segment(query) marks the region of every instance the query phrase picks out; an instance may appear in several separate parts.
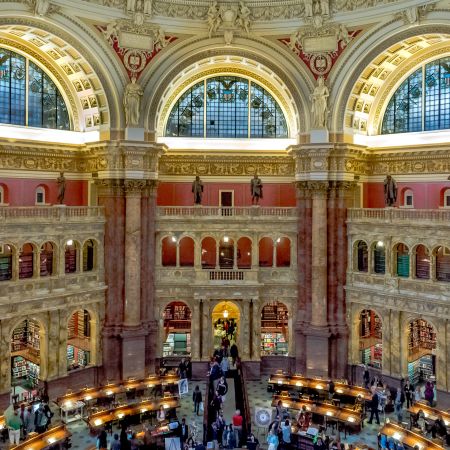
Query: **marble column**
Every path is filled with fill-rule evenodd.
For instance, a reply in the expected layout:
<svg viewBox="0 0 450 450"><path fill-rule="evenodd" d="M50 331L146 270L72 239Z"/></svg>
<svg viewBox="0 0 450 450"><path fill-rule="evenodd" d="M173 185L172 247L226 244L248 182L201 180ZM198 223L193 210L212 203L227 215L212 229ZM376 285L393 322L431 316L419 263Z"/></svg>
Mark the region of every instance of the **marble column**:
<svg viewBox="0 0 450 450"><path fill-rule="evenodd" d="M391 359L391 376L399 378L405 377L406 379L408 373L407 369L408 359L408 332L402 332L401 313L398 311L390 310L390 319L391 341L390 349Z"/></svg>
<svg viewBox="0 0 450 450"><path fill-rule="evenodd" d="M311 241L312 249L312 253L311 302L312 306L311 315L311 322L307 332L307 341L306 366L308 375L317 375L328 376L329 368L329 336L327 312L327 206L328 182L311 182L310 186L312 198L312 237Z"/></svg>
<svg viewBox="0 0 450 450"><path fill-rule="evenodd" d="M389 310L385 311L378 311L381 315L380 319L382 320L382 374L385 374L391 376L392 372L391 364L392 360L391 343L392 345L392 333L391 316Z"/></svg>
<svg viewBox="0 0 450 450"><path fill-rule="evenodd" d="M294 327L294 336L291 338L295 340L295 360L296 366L295 371L299 373L306 373L306 336L305 332L310 320L311 286L311 210L311 196L306 182L299 182L297 185L297 197L296 201L298 214L297 258L298 272L298 283L297 318Z"/></svg>
<svg viewBox="0 0 450 450"><path fill-rule="evenodd" d="M449 372L447 362L447 344L448 340L447 329L445 320L438 320L434 319L432 323L438 328L435 330L437 338L436 355L436 381L437 389L447 391L447 377Z"/></svg>
<svg viewBox="0 0 450 450"><path fill-rule="evenodd" d="M242 315L240 323L241 332L240 333L240 339L242 348L240 350L241 355L243 360L245 361L250 359L250 351L251 353L250 344L250 300L244 298L242 306Z"/></svg>
<svg viewBox="0 0 450 450"><path fill-rule="evenodd" d="M4 319L0 321L0 396L4 393L8 393L8 405L9 403L9 397L11 386L11 367L10 369L11 361L11 338L12 330L10 330L9 324L7 320Z"/></svg>
<svg viewBox="0 0 450 450"><path fill-rule="evenodd" d="M251 305L251 315L252 313L251 330L252 335L251 344L252 347L251 352L251 359L256 360L260 360L261 356L260 354L261 348L261 319L260 304L257 299L253 299Z"/></svg>
<svg viewBox="0 0 450 450"><path fill-rule="evenodd" d="M205 300L201 300L201 328L202 326L201 335L201 350L202 360L208 360L212 356L213 344L210 337L210 331L212 327L210 313L210 306L209 301Z"/></svg>
<svg viewBox="0 0 450 450"><path fill-rule="evenodd" d="M201 358L201 350L200 331L201 325L200 327L201 320L200 309L200 305L196 299L194 299L195 304L194 304L192 313L191 324L191 353L193 361L199 361Z"/></svg>

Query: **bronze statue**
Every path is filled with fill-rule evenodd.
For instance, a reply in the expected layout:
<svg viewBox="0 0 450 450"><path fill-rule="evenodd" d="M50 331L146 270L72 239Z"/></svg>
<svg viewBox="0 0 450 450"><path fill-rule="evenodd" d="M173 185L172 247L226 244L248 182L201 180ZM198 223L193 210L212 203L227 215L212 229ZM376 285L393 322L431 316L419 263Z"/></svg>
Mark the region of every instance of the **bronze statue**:
<svg viewBox="0 0 450 450"><path fill-rule="evenodd" d="M200 205L202 201L202 197L204 188L202 181L201 181L199 176L197 175L193 183L192 184L192 192L194 195L194 202L196 205Z"/></svg>
<svg viewBox="0 0 450 450"><path fill-rule="evenodd" d="M64 199L65 195L66 184L66 180L64 176L64 172L60 172L60 176L57 179L58 191L58 195L57 200L59 204L63 204Z"/></svg>
<svg viewBox="0 0 450 450"><path fill-rule="evenodd" d="M397 198L397 185L395 180L388 174L385 179L384 182L384 188L385 206L390 207L394 206L395 203Z"/></svg>
<svg viewBox="0 0 450 450"><path fill-rule="evenodd" d="M261 179L255 174L253 179L251 181L251 185L252 205L258 205L260 199L263 198L263 194L262 187L263 187Z"/></svg>

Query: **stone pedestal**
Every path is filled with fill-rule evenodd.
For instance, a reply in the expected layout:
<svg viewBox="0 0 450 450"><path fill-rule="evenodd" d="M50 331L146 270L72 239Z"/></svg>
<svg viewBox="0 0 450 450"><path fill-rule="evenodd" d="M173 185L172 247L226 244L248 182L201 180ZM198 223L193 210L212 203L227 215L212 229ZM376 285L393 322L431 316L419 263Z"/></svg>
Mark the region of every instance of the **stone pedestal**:
<svg viewBox="0 0 450 450"><path fill-rule="evenodd" d="M330 333L326 327L312 327L307 331L306 342L307 346L306 359L306 376L320 376L325 378L329 376L329 339Z"/></svg>
<svg viewBox="0 0 450 450"><path fill-rule="evenodd" d="M329 133L327 129L323 128L321 129L314 129L310 130L310 143L314 144L315 143L328 143L329 141Z"/></svg>
<svg viewBox="0 0 450 450"><path fill-rule="evenodd" d="M145 133L145 132L144 128L136 128L128 127L126 128L125 129L125 140L134 141L144 141Z"/></svg>
<svg viewBox="0 0 450 450"><path fill-rule="evenodd" d="M122 341L122 379L127 379L131 377L140 378L144 378L146 375L145 359L146 361L146 330L128 327L121 333Z"/></svg>

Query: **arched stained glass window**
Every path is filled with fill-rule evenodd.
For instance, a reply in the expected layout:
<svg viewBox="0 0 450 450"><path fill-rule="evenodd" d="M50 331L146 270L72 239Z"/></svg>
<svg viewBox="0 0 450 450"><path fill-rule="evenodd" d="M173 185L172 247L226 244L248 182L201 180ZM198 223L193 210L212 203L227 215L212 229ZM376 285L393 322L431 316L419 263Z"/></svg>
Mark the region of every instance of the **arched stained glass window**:
<svg viewBox="0 0 450 450"><path fill-rule="evenodd" d="M203 80L188 89L179 99L171 111L166 125L166 136L173 137L241 138L288 138L288 130L286 120L280 107L272 95L259 85L247 79L233 76L221 76Z"/></svg>
<svg viewBox="0 0 450 450"><path fill-rule="evenodd" d="M390 99L383 119L382 134L388 134L446 129L450 129L450 56L425 64L409 76L399 87Z"/></svg>
<svg viewBox="0 0 450 450"><path fill-rule="evenodd" d="M43 128L62 129L66 130L70 129L70 121L68 111L63 98L53 81L36 65L23 56L9 50L0 48L0 123L37 127Z"/></svg>

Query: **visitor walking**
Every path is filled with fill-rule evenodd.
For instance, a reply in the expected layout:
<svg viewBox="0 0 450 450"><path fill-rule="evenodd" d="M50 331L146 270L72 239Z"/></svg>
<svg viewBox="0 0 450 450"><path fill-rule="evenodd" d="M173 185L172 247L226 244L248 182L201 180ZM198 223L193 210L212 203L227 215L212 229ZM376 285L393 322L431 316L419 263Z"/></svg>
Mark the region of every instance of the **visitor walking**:
<svg viewBox="0 0 450 450"><path fill-rule="evenodd" d="M197 417L199 415L200 405L202 402L202 394L198 385L197 385L194 390L193 393L194 413L196 413Z"/></svg>
<svg viewBox="0 0 450 450"><path fill-rule="evenodd" d="M222 444L225 449L232 450L238 445L236 441L235 430L234 432L233 428L231 424L227 426L226 427L223 434L223 439Z"/></svg>
<svg viewBox="0 0 450 450"><path fill-rule="evenodd" d="M434 392L434 386L432 382L428 381L427 380L424 394L425 398L431 407L433 406Z"/></svg>
<svg viewBox="0 0 450 450"><path fill-rule="evenodd" d="M239 409L238 408L232 418L232 423L234 428L236 439L236 443L239 448L240 444L242 435L242 430L243 418Z"/></svg>
<svg viewBox="0 0 450 450"><path fill-rule="evenodd" d="M17 410L14 410L13 416L12 414L7 421L7 425L8 427L10 444L13 445L18 445L20 440L20 432L22 424L22 423Z"/></svg>
<svg viewBox="0 0 450 450"><path fill-rule="evenodd" d="M111 442L110 450L121 450L121 447L119 439L119 435L117 433L115 434L114 435L113 439Z"/></svg>
<svg viewBox="0 0 450 450"><path fill-rule="evenodd" d="M271 429L269 432L267 439L268 446L268 450L277 450L279 443L278 437L274 429Z"/></svg>
<svg viewBox="0 0 450 450"><path fill-rule="evenodd" d="M373 417L375 414L376 422L379 426L380 422L379 417L379 409L378 411L379 405L379 396L375 388L376 387L372 387L372 391L373 393L372 398L370 402L370 406L371 414L368 423L372 425Z"/></svg>

